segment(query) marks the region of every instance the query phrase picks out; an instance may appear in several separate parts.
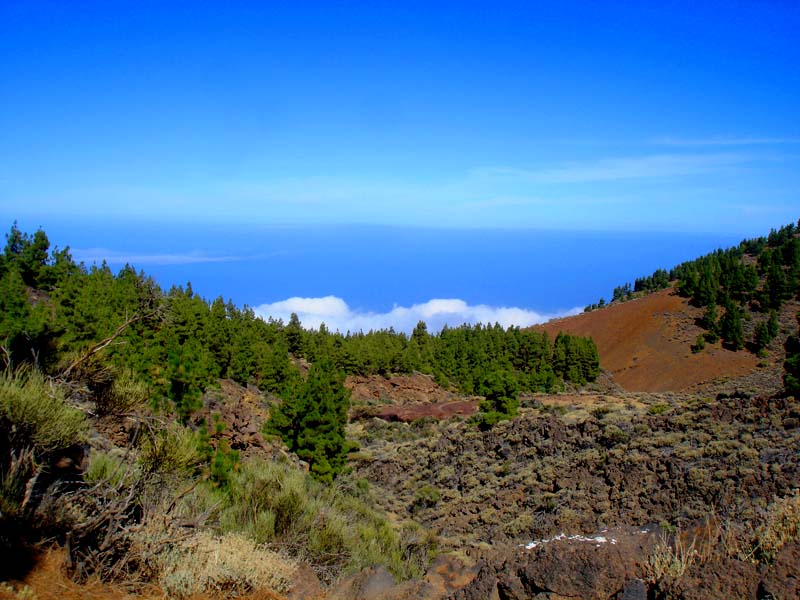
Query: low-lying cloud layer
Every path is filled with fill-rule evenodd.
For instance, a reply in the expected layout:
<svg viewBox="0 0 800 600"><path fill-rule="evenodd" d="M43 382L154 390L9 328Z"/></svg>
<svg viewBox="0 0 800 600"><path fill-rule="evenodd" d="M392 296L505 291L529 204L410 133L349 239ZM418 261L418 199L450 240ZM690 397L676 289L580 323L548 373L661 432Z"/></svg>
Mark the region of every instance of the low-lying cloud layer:
<svg viewBox="0 0 800 600"><path fill-rule="evenodd" d="M425 321L430 332L437 332L445 325L454 327L467 323L474 324L478 323L491 324L498 323L504 327L515 326L525 327L559 317L576 314L582 310L578 308L547 314L516 307L496 307L482 304L470 305L459 299L434 299L408 307L396 306L384 313L354 310L341 298L333 296L314 298L295 297L269 304L262 304L254 309L257 314L266 319L270 317L288 322L291 313L296 313L304 327L317 330L323 322L331 331L352 332L385 329L392 327L397 331L410 333L420 320Z"/></svg>
<svg viewBox="0 0 800 600"><path fill-rule="evenodd" d="M111 265L131 264L135 266L146 265L155 265L159 266L172 265L182 265L204 263L213 263L239 261L243 257L229 256L215 256L199 251L180 253L154 253L126 252L105 248L75 248L70 251L75 260L89 264L100 263L104 261Z"/></svg>

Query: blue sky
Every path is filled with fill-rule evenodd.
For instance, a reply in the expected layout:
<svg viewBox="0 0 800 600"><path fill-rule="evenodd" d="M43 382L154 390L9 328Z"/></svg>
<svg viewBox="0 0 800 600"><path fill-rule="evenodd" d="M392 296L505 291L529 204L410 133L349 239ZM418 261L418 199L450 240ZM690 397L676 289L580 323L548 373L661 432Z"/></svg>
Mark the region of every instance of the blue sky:
<svg viewBox="0 0 800 600"><path fill-rule="evenodd" d="M497 227L570 230L722 232L753 236L800 217L800 43L800 5L796 2L293 2L50 2L6 0L0 4L0 217L46 223L63 218L264 224L383 224L466 228Z"/></svg>

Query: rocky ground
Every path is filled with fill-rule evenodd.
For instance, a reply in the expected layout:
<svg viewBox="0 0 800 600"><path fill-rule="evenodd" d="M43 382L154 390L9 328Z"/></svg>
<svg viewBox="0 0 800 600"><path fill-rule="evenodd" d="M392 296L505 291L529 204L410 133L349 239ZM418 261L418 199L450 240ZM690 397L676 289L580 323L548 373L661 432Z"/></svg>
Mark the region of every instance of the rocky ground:
<svg viewBox="0 0 800 600"><path fill-rule="evenodd" d="M614 330L614 310L643 314L639 326L615 334L618 345L628 336L628 345L601 354L606 369L595 384L553 395L523 394L520 416L483 432L469 422L479 400L440 388L427 374L347 379L353 399L348 434L361 448L352 456L351 471L343 476L397 521L415 520L438 537L439 555L422 578L399 583L383 568L367 569L324 587L307 565L297 569L287 595L261 589L241 598L280 600L484 600L562 600L567 598L631 600L702 599L794 599L800 597L800 401L780 396L783 335L765 358L714 348L693 356L687 347L696 335L690 308L669 291L602 311L605 332ZM302 463L260 433L274 399L224 379L218 389L209 391L193 422L220 423L214 444L222 440L245 457ZM124 588L93 582L74 584L62 573L63 552L47 552L22 583L0 587L0 598L96 598L159 597L160 590L141 590L133 597ZM133 420L98 416L91 443L101 449L124 445L136 432ZM788 312L782 315L783 334L790 332ZM677 389L682 391L624 391L620 383L637 390Z"/></svg>
<svg viewBox="0 0 800 600"><path fill-rule="evenodd" d="M800 404L795 399L730 397L710 398L687 394L573 394L529 398L521 416L483 433L462 418L440 423L429 418L409 424L375 419L351 425L351 434L362 443L353 476L369 481L374 500L389 512L414 518L439 535L443 550L455 553L477 569L476 577L452 598L797 598L796 573L800 573L796 544L789 543L772 561L756 561L753 554L775 498L786 498L800 519Z"/></svg>
<svg viewBox="0 0 800 600"><path fill-rule="evenodd" d="M297 569L287 595L262 590L242 598L342 600L617 599L800 598L800 464L800 403L796 399L723 393L716 397L691 393L630 393L620 391L611 378L604 378L589 391L522 397L521 415L483 432L468 421L475 399L458 398L443 390L427 395L429 377L419 376L386 385L404 392L390 404L357 403L348 434L361 445L345 478L368 492L373 502L398 521L414 520L437 535L440 553L423 578L399 583L382 567L356 573L326 588L308 567ZM286 460L285 452L259 433L271 400L257 392L223 380L218 390L209 391L197 419L224 424L222 437L233 447L250 456ZM58 552L46 555L20 586L0 588L0 598L20 598L20 589L38 598L130 598L123 588L97 583L78 586L63 575ZM134 432L122 420L98 419L95 440L122 442ZM158 591L139 590L139 597L157 597ZM446 406L468 407L461 413L449 413Z"/></svg>
<svg viewBox="0 0 800 600"><path fill-rule="evenodd" d="M539 409L524 409L521 416L483 432L461 420L433 426L376 423L362 424L352 435L363 442L354 472L376 486L376 499L387 510L412 514L458 548L468 544L514 542L551 536L561 532L590 533L606 527L664 522L680 526L715 511L745 516L775 496L785 496L800 485L800 425L800 408L794 400L725 398L718 400L673 395L587 396L585 406L576 396L541 398ZM373 446L370 440L383 440Z"/></svg>

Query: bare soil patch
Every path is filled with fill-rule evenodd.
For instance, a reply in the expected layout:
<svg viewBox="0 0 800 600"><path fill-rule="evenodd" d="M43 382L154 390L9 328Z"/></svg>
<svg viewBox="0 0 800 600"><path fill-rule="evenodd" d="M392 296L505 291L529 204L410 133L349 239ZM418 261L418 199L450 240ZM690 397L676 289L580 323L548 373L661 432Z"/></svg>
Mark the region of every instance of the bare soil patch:
<svg viewBox="0 0 800 600"><path fill-rule="evenodd" d="M653 392L680 391L723 378L732 379L748 376L758 369L759 359L747 351L732 352L717 344L708 344L703 352L692 354L690 347L702 330L695 322L702 314L702 310L692 306L671 288L647 296L567 318L551 321L539 327L554 337L560 331L593 338L598 347L602 368L610 372L616 383L629 391Z"/></svg>
<svg viewBox="0 0 800 600"><path fill-rule="evenodd" d="M415 373L407 375L394 374L387 378L379 375L365 376L350 376L346 378L345 384L351 391L351 400L356 404L396 404L448 402L456 398L456 394L439 386L431 376L419 373Z"/></svg>

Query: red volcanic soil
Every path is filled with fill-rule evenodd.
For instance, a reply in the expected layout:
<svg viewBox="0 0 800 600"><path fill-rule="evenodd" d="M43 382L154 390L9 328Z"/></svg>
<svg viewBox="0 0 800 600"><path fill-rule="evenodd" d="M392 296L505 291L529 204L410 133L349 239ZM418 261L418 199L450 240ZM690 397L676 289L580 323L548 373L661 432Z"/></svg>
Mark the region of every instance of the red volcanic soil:
<svg viewBox="0 0 800 600"><path fill-rule="evenodd" d="M407 404L402 406L390 405L381 407L372 415L388 421L396 421L411 422L424 417L431 417L437 419L446 419L458 415L473 415L477 410L478 400L461 400L458 401L428 404L424 403Z"/></svg>
<svg viewBox="0 0 800 600"><path fill-rule="evenodd" d="M363 377L359 376L348 376L344 384L351 390L351 400L357 403L404 404L413 403L439 403L453 401L457 395L440 387L431 376L418 373L406 375L395 374L387 378L375 375Z"/></svg>
<svg viewBox="0 0 800 600"><path fill-rule="evenodd" d="M758 358L748 351L732 352L719 346L707 344L705 350L697 354L691 353L690 346L703 330L694 323L703 311L689 305L687 300L677 295L672 288L642 297L572 317L551 321L536 328L545 330L553 337L560 331L593 338L599 350L601 367L610 372L615 382L627 390L647 392L679 391L720 378L736 378L748 375L757 369Z"/></svg>
<svg viewBox="0 0 800 600"><path fill-rule="evenodd" d="M409 423L422 418L428 417L440 420L447 419L457 415L469 416L477 412L479 401L475 398L466 399L444 402L416 402L399 405L393 404L378 406L366 407L362 406L351 409L349 416L351 420L356 420L376 417L388 421L399 421Z"/></svg>

